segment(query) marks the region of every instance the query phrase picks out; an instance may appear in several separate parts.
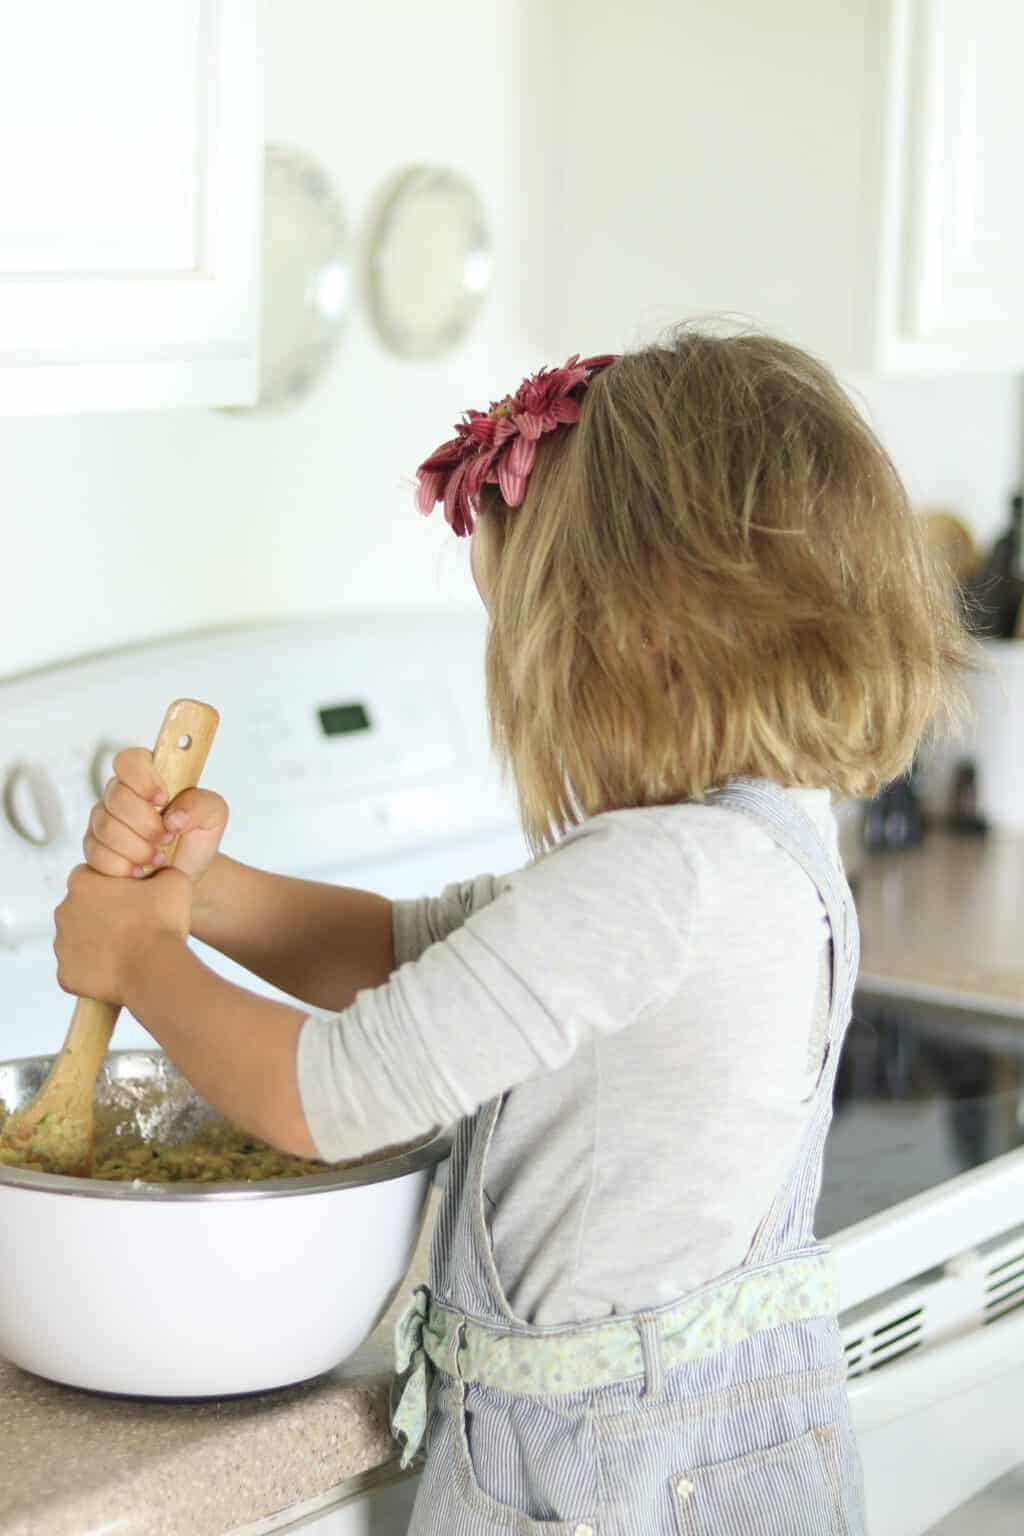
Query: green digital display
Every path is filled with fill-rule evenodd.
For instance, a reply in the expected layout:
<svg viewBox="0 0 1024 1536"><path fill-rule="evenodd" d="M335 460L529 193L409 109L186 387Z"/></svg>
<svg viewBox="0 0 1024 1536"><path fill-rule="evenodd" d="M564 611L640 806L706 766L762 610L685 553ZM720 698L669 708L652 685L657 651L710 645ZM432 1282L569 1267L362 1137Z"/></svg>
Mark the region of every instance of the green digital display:
<svg viewBox="0 0 1024 1536"><path fill-rule="evenodd" d="M329 737L353 733L370 729L371 723L365 706L359 703L351 703L326 707L318 710L319 719L325 735Z"/></svg>

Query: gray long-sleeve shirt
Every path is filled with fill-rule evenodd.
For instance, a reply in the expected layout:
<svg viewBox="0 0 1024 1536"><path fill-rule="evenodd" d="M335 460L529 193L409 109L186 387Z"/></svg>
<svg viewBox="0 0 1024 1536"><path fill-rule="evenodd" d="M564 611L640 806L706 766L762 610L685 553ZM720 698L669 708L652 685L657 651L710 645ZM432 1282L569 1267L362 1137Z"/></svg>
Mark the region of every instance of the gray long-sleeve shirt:
<svg viewBox="0 0 1024 1536"><path fill-rule="evenodd" d="M386 985L362 991L344 1013L308 1019L299 1037L298 1068L302 1105L321 1156L336 1161L452 1123L498 1093L509 1090L484 1173L497 1274L515 1315L535 1325L577 1321L659 1305L695 1288L743 1260L755 1230L797 1151L821 1057L828 997L827 925L818 895L798 864L752 821L720 807L685 804L614 812L592 818L522 870L448 886L440 896L394 903L396 970ZM816 823L835 852L836 831L827 790L787 790Z"/></svg>

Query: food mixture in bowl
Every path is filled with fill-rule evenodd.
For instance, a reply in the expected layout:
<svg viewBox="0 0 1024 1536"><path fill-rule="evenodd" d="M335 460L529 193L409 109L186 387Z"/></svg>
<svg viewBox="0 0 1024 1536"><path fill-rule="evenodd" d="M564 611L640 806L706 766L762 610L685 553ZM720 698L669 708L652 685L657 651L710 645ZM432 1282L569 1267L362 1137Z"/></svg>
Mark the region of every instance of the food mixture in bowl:
<svg viewBox="0 0 1024 1536"><path fill-rule="evenodd" d="M97 1125L92 1178L113 1180L144 1179L148 1182L196 1181L200 1182L253 1181L282 1177L293 1177L326 1172L330 1166L320 1161L307 1160L284 1153L259 1141L225 1121L211 1121L180 1145L160 1145L125 1136L103 1135Z"/></svg>
<svg viewBox="0 0 1024 1536"><path fill-rule="evenodd" d="M0 1098L0 1164L32 1168L39 1171L68 1172L87 1166L90 1153L88 1134L80 1122L50 1111L33 1121L30 1114L10 1115Z"/></svg>
<svg viewBox="0 0 1024 1536"><path fill-rule="evenodd" d="M409 1151L431 1136L400 1146L383 1147L361 1157L334 1164L300 1158L274 1149L217 1115L159 1051L127 1051L110 1053L99 1073L94 1104L95 1140L92 1179L152 1183L200 1182L208 1184L308 1177L359 1166ZM45 1126L45 1136L19 1136L4 1146L4 1130L11 1111L26 1107L45 1079L52 1060L51 1056L0 1064L0 1164L46 1173L60 1172L46 1156L53 1149L64 1155L60 1123Z"/></svg>
<svg viewBox="0 0 1024 1536"><path fill-rule="evenodd" d="M324 1173L332 1165L291 1156L264 1144L225 1121L212 1120L199 1127L185 1142L169 1145L125 1133L118 1123L103 1125L110 1113L97 1112L92 1178L157 1182L195 1181L199 1182L250 1181ZM44 1157L34 1158L31 1153L0 1146L0 1164L14 1165L38 1171L51 1172ZM0 1137L7 1117L6 1107L0 1100Z"/></svg>

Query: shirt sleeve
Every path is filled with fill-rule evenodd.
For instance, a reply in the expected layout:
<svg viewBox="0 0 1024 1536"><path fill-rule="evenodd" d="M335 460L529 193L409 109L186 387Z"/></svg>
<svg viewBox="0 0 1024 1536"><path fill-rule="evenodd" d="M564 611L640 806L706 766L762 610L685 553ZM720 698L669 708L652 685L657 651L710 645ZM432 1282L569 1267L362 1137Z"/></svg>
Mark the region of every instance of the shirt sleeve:
<svg viewBox="0 0 1024 1536"><path fill-rule="evenodd" d="M445 887L439 896L393 902L393 940L397 967L416 959L431 945L444 939L464 923L467 917L493 900L503 884L494 875L484 875L472 880L453 883Z"/></svg>
<svg viewBox="0 0 1024 1536"><path fill-rule="evenodd" d="M308 1018L300 1032L297 1061L300 1096L308 1128L321 1157L333 1162L415 1138L472 1112L482 1103L532 1076L561 1068L588 1039L623 1029L679 985L687 959L696 895L696 870L652 820L627 823L613 814L584 823L549 853L504 879L478 909L465 887L451 887L433 904L412 903L398 918L396 949L419 957L402 962L385 985L360 991L348 1009L334 1016Z"/></svg>

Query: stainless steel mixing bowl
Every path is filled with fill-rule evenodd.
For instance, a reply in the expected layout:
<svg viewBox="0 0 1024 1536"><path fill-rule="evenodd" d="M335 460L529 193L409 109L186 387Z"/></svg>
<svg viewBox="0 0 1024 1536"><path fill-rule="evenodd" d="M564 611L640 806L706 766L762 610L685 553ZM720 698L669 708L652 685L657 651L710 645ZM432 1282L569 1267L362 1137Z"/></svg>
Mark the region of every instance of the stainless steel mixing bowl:
<svg viewBox="0 0 1024 1536"><path fill-rule="evenodd" d="M338 1364L359 1346L389 1304L409 1265L421 1223L432 1167L448 1153L449 1136L441 1131L413 1147L319 1174L254 1182L160 1184L70 1178L0 1165L0 1353L27 1370L72 1385L110 1392L159 1397L219 1396L268 1389L308 1379ZM213 1113L159 1051L113 1051L106 1059L97 1088L97 1105L111 1111L116 1127L170 1144L188 1139ZM47 1075L51 1055L0 1063L0 1097L12 1111L27 1103Z"/></svg>

